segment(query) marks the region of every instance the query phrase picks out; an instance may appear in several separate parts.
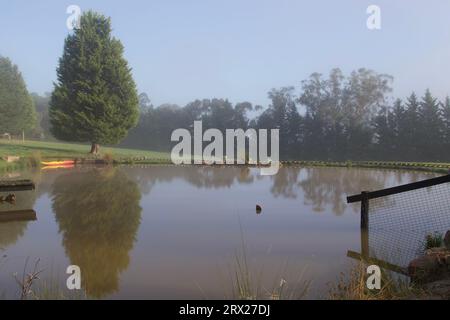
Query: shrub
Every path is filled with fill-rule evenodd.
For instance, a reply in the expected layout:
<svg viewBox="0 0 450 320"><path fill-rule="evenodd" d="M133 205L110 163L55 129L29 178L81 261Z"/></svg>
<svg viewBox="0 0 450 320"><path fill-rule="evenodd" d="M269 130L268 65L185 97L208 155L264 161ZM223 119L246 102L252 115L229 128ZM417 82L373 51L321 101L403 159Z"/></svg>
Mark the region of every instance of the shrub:
<svg viewBox="0 0 450 320"><path fill-rule="evenodd" d="M105 152L103 155L103 159L106 163L111 164L114 162L114 157L112 153L110 152Z"/></svg>
<svg viewBox="0 0 450 320"><path fill-rule="evenodd" d="M441 233L437 232L431 234L429 234L425 237L424 246L424 250L430 249L432 248L441 247L443 244L443 236Z"/></svg>
<svg viewBox="0 0 450 320"><path fill-rule="evenodd" d="M29 158L28 157L28 162L31 167L40 167L41 163L42 157L40 152L33 152Z"/></svg>

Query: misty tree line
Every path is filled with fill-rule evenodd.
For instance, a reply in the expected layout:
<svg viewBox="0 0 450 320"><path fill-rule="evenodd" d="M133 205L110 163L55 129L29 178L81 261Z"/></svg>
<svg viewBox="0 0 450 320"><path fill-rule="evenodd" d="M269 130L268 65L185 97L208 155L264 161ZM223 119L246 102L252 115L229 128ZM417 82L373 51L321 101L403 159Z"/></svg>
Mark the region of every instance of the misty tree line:
<svg viewBox="0 0 450 320"><path fill-rule="evenodd" d="M277 127L280 131L280 158L285 159L322 160L376 160L433 161L450 161L450 97L440 101L428 90L420 95L413 93L403 100L390 98L392 77L366 69L359 69L345 76L339 69L334 69L326 77L316 72L300 83L300 88L286 87L271 90L268 95L271 102L267 108L244 101L234 104L226 99L206 99L193 101L182 107L172 104L163 104L155 108L146 93L139 94L140 117L137 125L121 143L121 146L154 150L169 151L175 143L169 140L174 129L185 128L192 130L194 121L202 120L204 129L215 128L222 130L239 128L272 129ZM19 135L24 129L33 138L52 139L49 113L50 93L43 96L33 93L28 101L25 86L19 72L4 58L1 78L17 79L17 86L23 101L23 110L19 113L12 113L8 95L13 91L4 87L0 99L2 111L0 122L0 131ZM28 115L25 120L21 119L20 114ZM16 116L18 121L11 121Z"/></svg>
<svg viewBox="0 0 450 320"><path fill-rule="evenodd" d="M206 99L193 101L184 106L169 104L154 107L146 93L138 96L131 70L124 56L124 48L120 40L112 35L111 19L97 12L87 11L80 17L80 26L65 38L63 52L56 71L57 77L53 92L43 97L35 94L29 95L25 82L18 68L10 59L0 56L0 135L8 137L5 133L43 139L59 139L65 141L91 143L91 153L98 153L100 145L114 145L120 142L122 146L164 151L169 151L176 142L171 142L171 134L175 129L184 128L192 130L195 120L203 121L203 129L216 128L223 132L227 129L280 129L280 158L286 160L292 159L315 160L391 160L450 161L450 98L439 101L428 91L418 95L413 93L404 100L391 100L393 77L362 68L345 75L340 69L334 69L326 76L316 73L300 83L299 89L288 87L273 89L267 95L271 102L265 109L246 101L233 104L227 99Z"/></svg>
<svg viewBox="0 0 450 320"><path fill-rule="evenodd" d="M309 78L301 82L300 91L296 92L295 87L286 87L271 90L268 94L271 104L265 109L247 102L233 104L226 99L207 99L194 101L182 107L168 103L155 108L146 94L140 94L141 116L138 125L130 133L122 144L126 146L156 150L169 150L174 145L170 141L171 132L178 128L192 129L194 120L202 120L204 130L208 128L217 128L221 130L236 128L278 128L280 132L280 158L285 159L326 160L369 160L450 161L450 98L439 102L428 90L420 97L413 93L403 101L399 99L393 101L389 94L392 90L392 77L365 69L360 69L346 76L338 69L333 69L327 77L317 73L312 74ZM260 112L258 116L248 117L252 113Z"/></svg>

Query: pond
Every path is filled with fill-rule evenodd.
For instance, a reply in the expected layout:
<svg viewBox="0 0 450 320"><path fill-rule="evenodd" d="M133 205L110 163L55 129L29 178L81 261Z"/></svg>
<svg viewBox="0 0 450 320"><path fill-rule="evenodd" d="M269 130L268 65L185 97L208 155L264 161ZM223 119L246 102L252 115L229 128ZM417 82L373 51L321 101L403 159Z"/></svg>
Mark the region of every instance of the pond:
<svg viewBox="0 0 450 320"><path fill-rule="evenodd" d="M36 191L18 192L16 205L0 204L0 211L34 208L37 214L37 221L0 222L0 298L17 298L20 293L14 275L21 276L27 260L29 272L39 258L42 282L64 288L67 279L66 268L70 265L78 265L81 269L83 292L90 298L113 299L117 298L160 299L220 299L236 297L232 290L239 264L246 264L254 285L260 288L262 295L270 295L275 288L284 282L292 289L308 285L308 290L304 298L327 298L327 283L336 280L340 272L347 271L352 262L347 256L347 250L360 251L360 218L358 205L346 205L345 197L366 190L373 190L433 177L431 173L348 168L312 168L282 167L276 176L259 176L259 169L238 167L150 166L149 167L81 168L11 174L6 178L29 177L36 182ZM255 209L257 204L263 208L259 214Z"/></svg>

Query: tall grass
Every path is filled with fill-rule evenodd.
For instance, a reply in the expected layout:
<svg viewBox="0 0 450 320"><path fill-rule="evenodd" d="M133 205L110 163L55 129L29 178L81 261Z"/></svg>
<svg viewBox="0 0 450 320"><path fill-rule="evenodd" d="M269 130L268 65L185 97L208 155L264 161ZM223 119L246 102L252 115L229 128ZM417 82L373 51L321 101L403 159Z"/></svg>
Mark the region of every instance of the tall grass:
<svg viewBox="0 0 450 320"><path fill-rule="evenodd" d="M307 280L303 280L305 268L300 270L298 277L292 279L282 272L273 276L272 286L267 287L263 285L263 277L264 273L262 268L260 269L250 267L245 253L235 255L235 259L231 273L231 285L232 283L231 299L248 300L262 300L266 299L273 300L299 300L305 298L309 290L311 281Z"/></svg>
<svg viewBox="0 0 450 320"><path fill-rule="evenodd" d="M381 269L381 286L379 290L375 289L369 290L366 283L367 279L367 275L366 273L368 264L364 262L356 263L348 272L342 272L335 282L329 283L328 299L335 300L392 300L415 299L429 298L429 294L423 289L417 288L406 280L399 277L393 277L391 272Z"/></svg>
<svg viewBox="0 0 450 320"><path fill-rule="evenodd" d="M29 271L29 259L27 256L22 273L20 276L16 273L12 275L17 285L20 292L16 299L25 300L84 300L88 298L84 290L70 290L65 287L65 282L63 286L59 277L55 277L52 270L44 278L45 270L39 267L40 262L39 258L35 261L33 266ZM0 255L0 269L6 261L6 255ZM6 292L0 292L0 300L6 299Z"/></svg>
<svg viewBox="0 0 450 320"><path fill-rule="evenodd" d="M309 290L311 280L304 280L304 275L306 268L302 268L294 278L287 275L287 262L284 266L281 271L273 276L272 284L268 288L263 284L264 272L263 267L256 268L249 263L248 251L241 226L241 247L235 252L234 259L230 269L229 283L231 283L231 299L248 300L262 300L266 299L275 300L299 300L305 298Z"/></svg>
<svg viewBox="0 0 450 320"><path fill-rule="evenodd" d="M36 284L33 297L37 300L87 300L88 298L84 290L69 290L65 287L61 285L61 282L56 280L58 278L51 277L43 279L38 283Z"/></svg>
<svg viewBox="0 0 450 320"><path fill-rule="evenodd" d="M34 293L33 288L34 282L39 279L39 275L44 271L38 269L39 263L39 259L35 262L33 270L31 272L27 272L29 258L27 258L25 264L21 278L17 277L17 274L14 274L14 279L15 277L16 282L20 288L20 300L26 300L30 297L34 297Z"/></svg>
<svg viewBox="0 0 450 320"><path fill-rule="evenodd" d="M37 168L41 166L42 156L41 157L41 152L37 151L35 151L27 158L30 167Z"/></svg>

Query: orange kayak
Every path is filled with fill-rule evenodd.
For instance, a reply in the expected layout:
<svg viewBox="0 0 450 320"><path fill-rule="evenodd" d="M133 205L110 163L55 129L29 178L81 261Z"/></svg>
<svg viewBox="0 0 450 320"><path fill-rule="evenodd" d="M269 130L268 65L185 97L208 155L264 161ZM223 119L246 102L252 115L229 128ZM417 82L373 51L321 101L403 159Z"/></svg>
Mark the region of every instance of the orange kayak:
<svg viewBox="0 0 450 320"><path fill-rule="evenodd" d="M42 165L47 166L59 166L74 165L75 163L75 161L73 160L67 160L63 161L57 161L41 162Z"/></svg>
<svg viewBox="0 0 450 320"><path fill-rule="evenodd" d="M41 168L42 170L59 169L71 169L75 167L73 164L69 165L59 165L45 166Z"/></svg>

